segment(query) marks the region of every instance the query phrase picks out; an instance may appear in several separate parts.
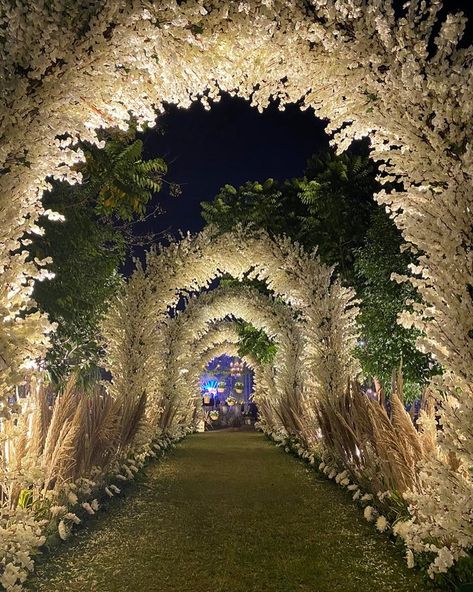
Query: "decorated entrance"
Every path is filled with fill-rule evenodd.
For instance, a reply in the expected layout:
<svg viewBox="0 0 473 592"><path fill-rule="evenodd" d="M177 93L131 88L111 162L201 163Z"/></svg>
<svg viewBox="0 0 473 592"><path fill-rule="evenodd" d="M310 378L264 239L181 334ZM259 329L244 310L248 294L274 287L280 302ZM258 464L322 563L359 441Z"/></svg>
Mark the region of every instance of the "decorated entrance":
<svg viewBox="0 0 473 592"><path fill-rule="evenodd" d="M32 2L0 3L1 30L0 267L0 385L1 546L2 586L16 592L33 568L33 556L52 531L65 540L84 516L98 511L97 491L114 498L150 459L196 428L202 408L202 372L215 372L214 360L225 354L254 371L251 387L262 430L286 450L294 453L345 488L379 530L397 536L410 566L421 565L431 578L467 573L472 551L473 381L472 151L473 89L471 82L471 47L460 45L466 21L461 13L445 15L438 2L409 2L405 6L374 0L247 0L236 2L201 0L151 2L124 0ZM393 281L409 283L417 295L407 301L398 322L418 332L417 347L443 369L429 384L429 400L416 426L409 422L401 402L403 384L400 373L393 379L391 413L363 396L355 350L358 345L358 303L352 288L316 255L290 239L253 226L236 226L226 233L209 225L202 233L153 247L109 303L99 338L107 380L85 393L73 381L53 394L45 384L44 359L55 327L31 300L35 283L48 279L50 260L27 254L32 235L41 235L44 221L59 217L41 201L53 181L82 182L83 143L102 148L101 129L128 129L132 117L139 131L154 124L169 103L185 109L198 100L208 109L224 92L242 97L260 111L275 102L282 110L293 103L327 122L326 130L339 154L360 137L368 140L371 159L379 164L377 200L402 232L403 246L415 259L405 275L393 274ZM235 322L251 323L278 347L270 363L241 354L233 336ZM229 373L224 389L226 406L246 405L247 383L238 386ZM215 286L225 275L234 281L232 286Z"/></svg>

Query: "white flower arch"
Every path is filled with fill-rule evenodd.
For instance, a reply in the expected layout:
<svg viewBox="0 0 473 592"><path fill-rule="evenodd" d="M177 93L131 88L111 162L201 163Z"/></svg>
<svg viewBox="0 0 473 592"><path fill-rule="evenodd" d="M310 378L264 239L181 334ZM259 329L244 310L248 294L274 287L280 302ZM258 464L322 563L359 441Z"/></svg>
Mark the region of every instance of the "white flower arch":
<svg viewBox="0 0 473 592"><path fill-rule="evenodd" d="M171 344L167 352L166 363L167 372L161 386L162 395L169 404L179 405L181 401L189 401L195 394L196 379L192 372L192 368L200 368L199 355L201 344L197 349L195 344L209 341L214 345L215 338L222 340L217 331L227 329L223 333L223 338L227 338L229 326L220 322L228 317L245 321L262 330L277 343L278 349L272 367L270 379L273 386L272 396L276 405L284 405L289 395L302 400L304 376L311 371L304 358L305 345L303 331L294 317L294 310L254 289L244 285L220 287L191 299L184 312L171 321L167 341Z"/></svg>
<svg viewBox="0 0 473 592"><path fill-rule="evenodd" d="M159 393L162 389L161 377L165 376L166 362L154 353L159 350L170 354L172 343L168 333L169 321L168 310L178 303L182 293L192 293L209 286L214 279L226 274L238 279L248 278L264 280L277 297L299 311L301 328L306 334L304 356L312 378L306 382L312 393L324 391L328 394L346 386L349 377L355 375L357 367L352 355L356 337L355 321L357 310L353 300L354 292L344 287L333 277L331 269L321 264L315 254L308 254L302 248L285 238L271 238L266 232L240 228L226 234L216 234L214 229L208 228L195 237L188 237L165 248L150 252L146 262L146 272L140 265L111 309L104 327L108 364L113 377L111 392L116 397L139 397L143 391ZM234 299L232 306L238 311L238 301ZM273 328L268 329L270 336L278 332ZM254 296L255 302L263 296ZM275 310L280 305L273 303ZM226 314L232 313L229 306Z"/></svg>
<svg viewBox="0 0 473 592"><path fill-rule="evenodd" d="M287 401L277 401L276 396L276 388L274 380L274 373L271 363L263 364L250 355L246 355L241 358L253 370L253 397L258 406L260 418L265 424L265 428L270 432L275 432L283 429L289 434L293 426L283 422L284 415L281 411L281 407L286 405ZM205 349L192 369L189 374L189 381L198 384L201 371L213 359L221 355L240 356L238 345L241 337L233 320L213 324L211 329L196 342L196 351L202 351L199 346L204 345ZM208 345L211 341L215 345Z"/></svg>
<svg viewBox="0 0 473 592"><path fill-rule="evenodd" d="M239 351L240 335L237 321L233 320L223 320L208 323L208 328L205 333L196 338L192 343L193 356L185 356L189 359L184 363L189 366L188 381L193 388L198 386L201 373L214 358L219 356L214 353L221 350L221 355L225 354L235 357L239 357L254 371L260 369L262 365L252 355L240 355ZM272 366L269 363L267 367L271 369L271 378L273 378ZM227 346L228 350L222 351Z"/></svg>
<svg viewBox="0 0 473 592"><path fill-rule="evenodd" d="M29 303L28 275L36 274L16 250L24 230L35 230L47 175L74 180L78 177L69 166L83 156L73 148L76 139L97 141L95 129L115 125L126 127L130 111L142 122L152 122L167 101L185 107L195 100L217 99L221 90L240 94L261 109L274 97L283 105L300 100L302 108L312 107L318 116L326 118L341 150L354 138L370 135L373 158L383 162L383 181L400 181L404 189L377 196L392 212L406 239L422 252L414 281L426 302L403 319L426 330L421 346L435 353L441 364L453 372L452 381L464 388L471 383L473 363L472 330L473 307L469 291L472 281L471 236L472 123L473 107L469 49L456 49L465 25L462 15L448 16L434 41L434 52L429 44L440 6L410 6L403 17L396 17L390 4L366 0L357 4L347 0L336 3L274 0L159 2L103 0L94 4L81 0L73 4L64 0L31 11L30 3L1 1L0 8L4 30L1 42L3 92L0 122L2 137L0 161L4 173L0 187L2 218L0 229L2 283L1 306L16 320ZM45 324L29 320L27 328L4 329L4 340L15 345L3 346L7 367L31 360L44 348ZM8 293L17 290L16 305L10 306Z"/></svg>
<svg viewBox="0 0 473 592"><path fill-rule="evenodd" d="M78 177L70 165L83 157L73 144L78 140L97 141L96 128L118 125L125 128L130 112L141 122L152 122L166 102L186 107L194 100L216 100L221 90L241 95L261 110L274 97L282 106L294 101L325 119L341 151L355 138L370 137L373 158L381 162L381 183L395 182L398 188L380 192L376 198L388 208L407 241L419 254L419 266L411 268L411 280L423 298L401 317L404 324L416 326L425 333L418 345L436 356L446 371L439 386L455 401L446 410L445 448L470 462L469 431L473 421L473 255L472 242L473 116L472 49L457 47L466 22L462 15L449 15L437 30L436 23L440 3L410 3L401 16L396 16L390 2L341 0L335 3L322 0L243 0L239 2L203 0L147 2L143 0L59 1L34 6L27 0L1 0L0 78L2 82L0 117L1 136L0 227L0 386L5 407L9 389L46 349L48 325L44 318L28 314L33 279L39 275L34 264L26 263L21 241L24 231L38 231L42 191L47 188L47 175L77 181ZM143 335L130 336L131 325L124 326L128 344L143 342L140 353L143 359L151 327L142 326ZM134 358L126 379L135 389L140 385ZM330 365L330 378L337 380L340 374ZM131 313L133 302L118 304ZM163 303L174 296L163 291ZM130 353L126 346L117 357ZM115 361L125 367L125 359Z"/></svg>
<svg viewBox="0 0 473 592"><path fill-rule="evenodd" d="M235 321L219 321L211 324L207 332L194 342L194 349L195 355L188 374L188 383L194 387L197 393L201 374L212 360L224 354L229 356L240 357L253 372L253 398L257 402L261 417L272 430L283 428L276 411L276 388L274 382L274 374L271 364L263 364L250 355L240 356L239 348L240 335Z"/></svg>
<svg viewBox="0 0 473 592"><path fill-rule="evenodd" d="M237 323L233 320L222 320L220 321L212 322L209 326L208 330L193 344L194 360L200 360L209 349L221 343L227 343L238 344L240 341L240 336Z"/></svg>

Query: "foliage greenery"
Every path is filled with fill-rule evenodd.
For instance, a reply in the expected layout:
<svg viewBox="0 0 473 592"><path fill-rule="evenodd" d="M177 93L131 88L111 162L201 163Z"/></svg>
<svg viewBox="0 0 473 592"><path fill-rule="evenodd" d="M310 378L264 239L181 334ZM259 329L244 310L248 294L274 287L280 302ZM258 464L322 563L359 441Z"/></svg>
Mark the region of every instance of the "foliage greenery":
<svg viewBox="0 0 473 592"><path fill-rule="evenodd" d="M324 263L337 266L338 271L345 281L351 285L355 284L353 270L356 251L362 244L369 224L371 211L377 207L373 200L373 194L380 188L375 180L376 167L365 154L361 155L351 151L338 155L330 151L312 155L308 161L304 178L300 180L298 196L307 209L299 218L300 227L297 239L305 245L317 247L319 255Z"/></svg>
<svg viewBox="0 0 473 592"><path fill-rule="evenodd" d="M139 139L133 139L134 131L127 133L109 132L102 149L90 144L83 145L86 161L78 167L83 177L82 185L72 185L62 182L54 182L52 190L45 195L44 202L46 207L64 216L65 221L61 223L51 220L44 220L44 234L35 238L29 250L37 258L52 257L51 269L56 276L51 280L35 284L34 297L40 310L47 313L50 319L59 325L52 338L54 343L46 358L47 369L55 381L65 378L73 368L88 372L96 366L102 352L97 340L99 323L111 299L121 282L118 270L124 262L129 241L129 228L123 221L131 223L144 214L152 193L160 191L167 164L161 159L143 160L143 142Z"/></svg>
<svg viewBox="0 0 473 592"><path fill-rule="evenodd" d="M414 329L409 330L399 325L396 320L408 301L417 297L411 284L394 282L391 278L391 274L404 274L409 264L413 262L412 253L401 249L403 242L399 233L382 209L377 208L372 211L370 225L366 233L363 247L357 251L354 267L357 287L362 300L360 321L364 330L364 337L357 349L357 354L367 375L379 377L384 385L389 385L393 369L397 365L402 364L402 370L407 389L405 393L409 399L416 395L415 384L424 383L431 374L439 370L428 357L419 353L415 346L415 338L419 333Z"/></svg>
<svg viewBox="0 0 473 592"><path fill-rule="evenodd" d="M102 149L92 144L88 144L85 150L86 162L86 182L84 191L92 200L96 200L96 210L98 214L109 216L113 214L123 220L132 220L138 215L144 215L148 203L153 193L158 193L162 187L162 179L167 170L167 164L160 158L143 161L143 143L141 139L137 139L128 144L121 140L110 139Z"/></svg>
<svg viewBox="0 0 473 592"><path fill-rule="evenodd" d="M55 273L54 279L36 284L34 295L40 309L48 314L51 320L59 324L53 336L53 345L46 357L47 367L53 378L57 380L64 376L73 367L85 369L97 362L99 348L96 339L99 320L120 282L117 269L124 260L126 249L122 234L110 224L101 222L95 211L87 205L70 206L79 198L80 189L72 188L59 183L47 198L48 204L67 218L64 222L44 221L45 235L35 239L31 249L37 255L52 256L51 270Z"/></svg>
<svg viewBox="0 0 473 592"><path fill-rule="evenodd" d="M264 364L271 363L273 362L277 351L277 346L266 334L264 330L256 328L251 323L241 322L238 329L240 338L238 348L240 356L253 355L255 359Z"/></svg>
<svg viewBox="0 0 473 592"><path fill-rule="evenodd" d="M274 234L284 234L295 235L300 226L299 217L303 215L305 209L298 196L298 188L296 182L288 181L281 183L273 179L267 179L264 183L256 182L248 182L237 188L227 184L222 187L212 202L201 202L203 219L209 224L214 224L223 232L230 231L238 222L245 226L250 224L270 230Z"/></svg>

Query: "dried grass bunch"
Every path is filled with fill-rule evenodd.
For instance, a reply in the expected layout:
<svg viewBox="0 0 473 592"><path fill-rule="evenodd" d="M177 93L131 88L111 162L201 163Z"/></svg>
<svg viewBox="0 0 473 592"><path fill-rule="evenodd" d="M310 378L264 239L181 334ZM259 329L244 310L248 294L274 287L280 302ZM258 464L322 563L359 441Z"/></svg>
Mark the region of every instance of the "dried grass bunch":
<svg viewBox="0 0 473 592"><path fill-rule="evenodd" d="M33 500L43 499L48 492L60 492L65 484L74 482L80 478L88 478L99 469L103 472L117 459L127 454L144 422L146 399L145 392L136 400L117 400L109 396L102 385L97 384L86 390L78 384L76 377L72 376L58 393L52 386L44 383L32 384L22 412L5 422L1 453L1 464L2 476L1 491L3 505L12 508L17 506L21 491L26 487L32 491Z"/></svg>
<svg viewBox="0 0 473 592"><path fill-rule="evenodd" d="M434 407L430 401L425 403L421 412L422 422L419 432L415 427L402 402L402 381L399 377L392 392L391 399L391 411L389 415L383 405L364 394L359 383L352 381L338 398L320 400L317 404L317 415L323 437L325 447L335 462L347 468L356 482L374 493L389 491L401 494L409 490L418 490L419 486L418 473L418 462L424 461L437 451L435 421L425 421L426 418L434 419Z"/></svg>

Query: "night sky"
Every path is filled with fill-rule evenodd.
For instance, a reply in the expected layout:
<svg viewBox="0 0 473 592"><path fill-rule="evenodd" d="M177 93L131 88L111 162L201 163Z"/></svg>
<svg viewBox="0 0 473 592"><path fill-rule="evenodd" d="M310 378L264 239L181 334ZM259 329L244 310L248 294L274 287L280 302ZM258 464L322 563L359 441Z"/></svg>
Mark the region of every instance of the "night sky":
<svg viewBox="0 0 473 592"><path fill-rule="evenodd" d="M264 180L268 178L285 179L302 174L308 157L316 151L328 147L328 137L324 132L324 124L313 115L313 111L302 111L292 104L282 113L274 105L261 114L245 100L223 95L221 101L213 104L211 110L207 111L197 102L188 109L180 109L170 105L166 114L159 119L159 131L148 131L144 137L146 157L163 156L168 164L168 180L181 184L182 194L176 198L168 197L165 193L158 198L166 213L156 218L153 228L157 231L170 230L174 235L177 230L196 232L203 228L204 222L200 215L200 202L212 200L222 186L228 183L237 187L247 181Z"/></svg>
<svg viewBox="0 0 473 592"><path fill-rule="evenodd" d="M164 115L160 116L158 128L147 132L144 136L146 158L161 156L167 161L169 169L166 178L181 185L182 193L178 198L170 197L165 190L153 199L150 210L160 203L165 212L137 226L137 234L145 232L166 233L176 236L182 231L198 232L203 228L204 222L200 214L200 202L213 199L223 185L227 183L238 186L247 181L264 180L268 178L283 179L302 175L306 161L313 153L328 146L328 138L324 132L324 123L315 118L312 110L300 111L296 105L289 106L281 113L274 104L261 115L243 99L223 95L221 102L212 104L211 110L207 111L197 102L188 109L180 109L170 105ZM463 44L471 43L473 26L473 0L447 0L444 4L447 11L464 10L470 21ZM143 249L134 249L134 255L142 255Z"/></svg>

